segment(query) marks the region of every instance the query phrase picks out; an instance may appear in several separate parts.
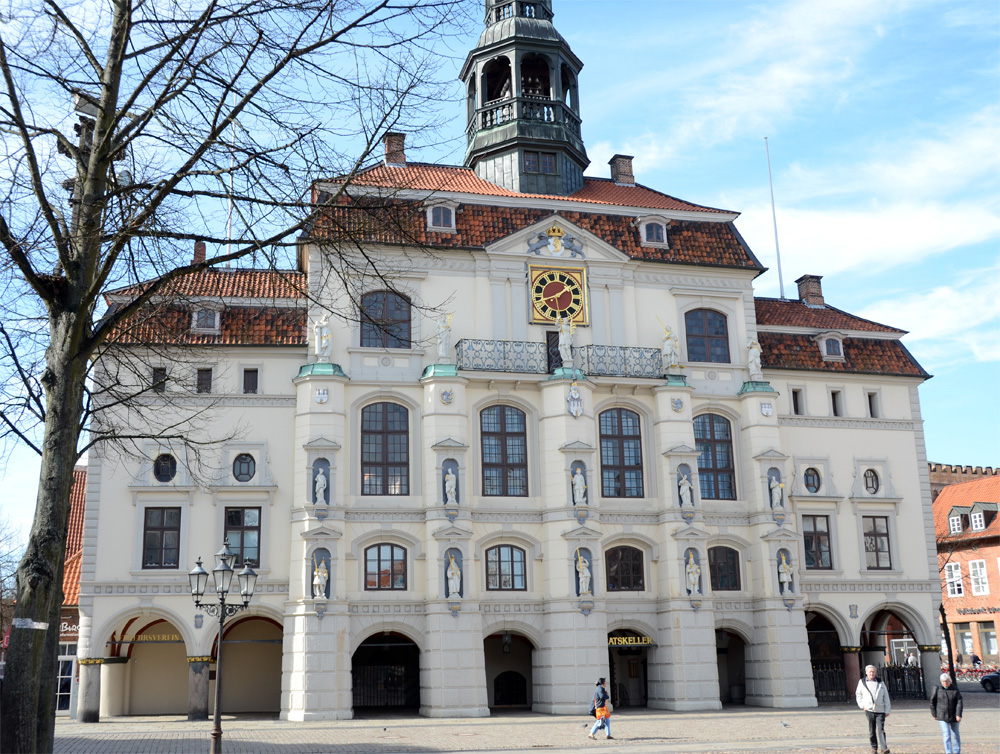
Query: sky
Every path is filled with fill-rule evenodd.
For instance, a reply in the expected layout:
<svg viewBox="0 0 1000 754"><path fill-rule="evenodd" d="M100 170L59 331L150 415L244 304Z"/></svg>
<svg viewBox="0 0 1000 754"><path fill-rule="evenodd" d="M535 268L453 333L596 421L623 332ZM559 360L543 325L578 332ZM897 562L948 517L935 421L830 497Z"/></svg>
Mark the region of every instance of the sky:
<svg viewBox="0 0 1000 754"><path fill-rule="evenodd" d="M780 295L764 138L768 137L785 296L796 298L795 279L804 274L820 275L827 304L910 332L902 341L933 378L919 388L930 461L1000 467L1000 2L982 1L808 0L753 2L650 0L554 0L555 26L585 65L579 81L583 135L591 162L588 174L607 178L612 154L633 154L636 181L686 201L741 212L736 226L768 271L755 282L758 296ZM29 451L16 452L4 467L0 509L20 527L29 525L39 466ZM408 142L407 158L461 165L464 153L464 105L456 82L453 129L425 151ZM455 75L481 29L477 29L452 49Z"/></svg>

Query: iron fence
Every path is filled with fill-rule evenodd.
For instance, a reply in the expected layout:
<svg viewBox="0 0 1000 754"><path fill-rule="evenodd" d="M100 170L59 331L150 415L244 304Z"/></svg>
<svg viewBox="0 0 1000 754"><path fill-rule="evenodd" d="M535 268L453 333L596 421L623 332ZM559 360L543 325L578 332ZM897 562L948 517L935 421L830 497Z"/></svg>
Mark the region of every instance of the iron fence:
<svg viewBox="0 0 1000 754"><path fill-rule="evenodd" d="M651 378L663 378L663 372L660 348L629 347L600 345L588 345L576 349L574 365L588 375Z"/></svg>
<svg viewBox="0 0 1000 754"><path fill-rule="evenodd" d="M458 370L513 372L537 374L545 374L561 364L557 351L550 355L547 343L467 339L461 339L456 345ZM603 376L653 378L663 378L662 360L659 349L600 345L588 345L573 349L574 366L586 375Z"/></svg>
<svg viewBox="0 0 1000 754"><path fill-rule="evenodd" d="M815 693L818 702L841 702L850 700L845 671L842 661L832 661L830 662L813 662L812 665Z"/></svg>
<svg viewBox="0 0 1000 754"><path fill-rule="evenodd" d="M922 669L918 666L892 665L886 665L879 668L879 677L887 686L891 699L927 699L924 683Z"/></svg>

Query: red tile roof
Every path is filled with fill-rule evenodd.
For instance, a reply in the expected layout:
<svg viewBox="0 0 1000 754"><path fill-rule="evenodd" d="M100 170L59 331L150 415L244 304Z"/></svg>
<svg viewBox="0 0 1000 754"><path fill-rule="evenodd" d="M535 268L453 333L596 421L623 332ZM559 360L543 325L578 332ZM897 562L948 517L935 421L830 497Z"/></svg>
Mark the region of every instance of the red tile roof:
<svg viewBox="0 0 1000 754"><path fill-rule="evenodd" d="M63 606L74 606L79 604L80 579L81 575L82 553L78 551L66 559L64 567L63 586Z"/></svg>
<svg viewBox="0 0 1000 754"><path fill-rule="evenodd" d="M614 206L697 212L737 214L726 210L717 209L686 202L638 184L631 186L618 185L609 179L584 177L584 187L570 196L519 193L496 185L477 176L471 168L420 163L410 163L401 167L389 167L379 164L362 171L351 181L355 185L426 191L466 193L485 196L533 198L571 202L584 202Z"/></svg>
<svg viewBox="0 0 1000 754"><path fill-rule="evenodd" d="M805 327L821 330L849 330L906 334L906 331L857 317L830 306L812 307L799 300L785 300L769 298L755 298L757 324L768 326Z"/></svg>
<svg viewBox="0 0 1000 754"><path fill-rule="evenodd" d="M995 516L990 524L984 530L975 532L968 529L959 534L949 534L948 515L954 507L970 507L977 503L986 502L1000 504L1000 476L991 476L966 482L947 485L933 502L933 511L936 536L939 542L948 542L1000 536L1000 515Z"/></svg>
<svg viewBox="0 0 1000 754"><path fill-rule="evenodd" d="M79 466L73 469L73 483L70 495L70 510L68 532L66 546L66 556L71 555L80 551L82 547L82 539L85 504L87 471L85 467Z"/></svg>
<svg viewBox="0 0 1000 754"><path fill-rule="evenodd" d="M236 268L219 268L202 270L179 278L166 285L161 294L179 297L229 297L279 299L301 298L307 287L307 277L303 272ZM134 296L144 290L148 283L140 283L111 291L106 295L126 297Z"/></svg>
<svg viewBox="0 0 1000 754"><path fill-rule="evenodd" d="M600 213L518 207L503 207L474 204L460 204L455 216L455 233L440 233L427 230L423 206L419 203L398 201L376 202L366 198L358 200L351 206L340 205L323 210L312 231L313 236L318 239L349 238L353 241L422 245L434 248L482 248L536 223L557 216L592 234L631 257L648 261L757 270L764 269L743 242L732 223L683 220L670 220L667 230L669 249L644 247L633 217Z"/></svg>
<svg viewBox="0 0 1000 754"><path fill-rule="evenodd" d="M191 331L192 312L188 309L172 306L150 307L137 314L109 337L123 345L148 344L219 345L251 346L256 345L283 345L304 346L307 341L307 317L305 309L266 307L233 307L224 309L221 313L219 334ZM246 296L236 289L230 295L237 297Z"/></svg>
<svg viewBox="0 0 1000 754"><path fill-rule="evenodd" d="M758 332L758 339L762 348L762 364L763 368L869 374L892 376L930 377L898 340L876 340L850 337L843 340L844 361L824 361L818 345L810 335L766 332Z"/></svg>

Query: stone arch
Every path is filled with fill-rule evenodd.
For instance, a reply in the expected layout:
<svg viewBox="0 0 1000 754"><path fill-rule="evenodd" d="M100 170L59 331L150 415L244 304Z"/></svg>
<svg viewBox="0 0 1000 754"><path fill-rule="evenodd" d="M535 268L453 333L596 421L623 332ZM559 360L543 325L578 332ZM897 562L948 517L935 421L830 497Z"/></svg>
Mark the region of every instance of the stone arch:
<svg viewBox="0 0 1000 754"><path fill-rule="evenodd" d="M487 623L485 614L482 635L483 640L496 633L501 632L518 633L530 641L535 649L543 647L543 634L541 629L523 620L497 616Z"/></svg>
<svg viewBox="0 0 1000 754"><path fill-rule="evenodd" d="M366 640L378 634L388 632L396 632L413 642L422 655L425 651L424 640L424 631L413 625L399 620L377 620L375 616L371 616L372 624L365 626L352 626L351 639L351 654L353 655Z"/></svg>
<svg viewBox="0 0 1000 754"><path fill-rule="evenodd" d="M903 621L912 633L918 644L928 645L936 643L936 638L933 633L928 627L923 617L910 606L896 601L890 601L872 605L861 618L860 625L864 627L870 619L880 613L894 613ZM869 630L875 629L880 630L884 627L886 621L880 620L878 625L873 624Z"/></svg>
<svg viewBox="0 0 1000 754"><path fill-rule="evenodd" d="M844 619L836 608L822 602L810 601L805 612L812 612L817 614L824 618L831 623L837 632L841 646L854 646L859 641L859 637L854 636L849 624Z"/></svg>
<svg viewBox="0 0 1000 754"><path fill-rule="evenodd" d="M199 643L190 627L190 616L185 618L172 610L159 606L152 608L143 608L136 606L131 606L120 610L104 621L97 630L91 632L92 639L96 637L103 647L115 628L121 626L130 619L166 620L175 626L184 642L185 648L188 655L199 655ZM90 649L89 657L103 657L104 653L95 653L93 645Z"/></svg>

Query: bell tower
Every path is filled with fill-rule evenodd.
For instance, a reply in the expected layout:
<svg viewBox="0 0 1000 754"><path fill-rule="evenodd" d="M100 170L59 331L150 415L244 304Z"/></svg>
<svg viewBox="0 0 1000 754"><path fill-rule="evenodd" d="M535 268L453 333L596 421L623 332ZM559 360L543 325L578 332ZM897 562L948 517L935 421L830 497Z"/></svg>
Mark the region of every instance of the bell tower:
<svg viewBox="0 0 1000 754"><path fill-rule="evenodd" d="M583 172L589 163L581 135L577 78L583 65L552 24L552 0L485 0L485 29L464 63L460 76L467 94L467 147L464 165L473 168L478 176L504 188L523 193L570 195L583 187Z"/></svg>

